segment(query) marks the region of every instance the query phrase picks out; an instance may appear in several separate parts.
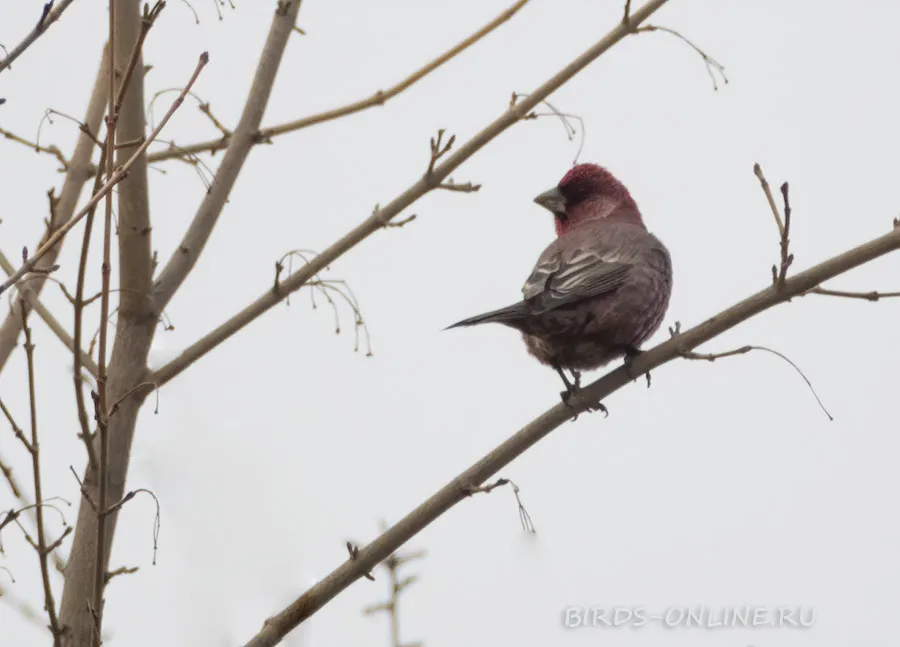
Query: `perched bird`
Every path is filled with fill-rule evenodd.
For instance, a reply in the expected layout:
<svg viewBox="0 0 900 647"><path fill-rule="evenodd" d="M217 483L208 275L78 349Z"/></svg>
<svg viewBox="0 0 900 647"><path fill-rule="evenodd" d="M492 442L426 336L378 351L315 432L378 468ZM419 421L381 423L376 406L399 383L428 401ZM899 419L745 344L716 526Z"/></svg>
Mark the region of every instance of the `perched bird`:
<svg viewBox="0 0 900 647"><path fill-rule="evenodd" d="M639 348L659 327L668 306L673 281L670 255L663 243L647 230L637 205L625 186L603 167L593 164L579 164L566 173L557 187L540 194L533 200L553 213L557 238L542 253L522 289L524 299L518 303L460 321L449 328L495 322L522 331L528 352L542 363L554 367L567 389L560 394L565 403L580 385L581 371L597 369L618 357L630 358L640 353ZM573 382L566 378L565 368L572 372Z"/></svg>

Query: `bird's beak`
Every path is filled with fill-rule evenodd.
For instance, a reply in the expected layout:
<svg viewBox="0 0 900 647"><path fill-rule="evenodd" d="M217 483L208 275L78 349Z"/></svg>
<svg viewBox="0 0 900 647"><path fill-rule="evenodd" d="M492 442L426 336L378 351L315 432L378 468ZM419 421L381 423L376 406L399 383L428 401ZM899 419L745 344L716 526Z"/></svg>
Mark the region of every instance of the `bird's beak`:
<svg viewBox="0 0 900 647"><path fill-rule="evenodd" d="M547 209L553 214L562 216L566 214L567 203L565 198L558 187L554 188L544 192L534 198L534 202Z"/></svg>

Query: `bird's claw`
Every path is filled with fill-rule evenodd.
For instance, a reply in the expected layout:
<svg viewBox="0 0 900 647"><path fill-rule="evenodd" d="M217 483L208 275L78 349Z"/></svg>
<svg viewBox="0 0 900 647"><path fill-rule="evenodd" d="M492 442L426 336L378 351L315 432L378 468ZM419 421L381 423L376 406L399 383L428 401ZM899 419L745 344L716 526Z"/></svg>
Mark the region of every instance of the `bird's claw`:
<svg viewBox="0 0 900 647"><path fill-rule="evenodd" d="M638 376L633 373L632 366L634 359L644 352L633 346L629 346L625 348L625 355L624 364L628 369L629 375L632 379L636 379ZM651 385L651 375L649 370L645 373L648 389Z"/></svg>
<svg viewBox="0 0 900 647"><path fill-rule="evenodd" d="M593 412L597 411L601 411L604 415L605 418L609 416L609 412L607 407L601 402L598 402L588 407L589 411Z"/></svg>
<svg viewBox="0 0 900 647"><path fill-rule="evenodd" d="M607 407L603 403L598 401L598 402L587 407L588 411L593 412L599 411L603 413L605 418L609 416L609 412ZM570 400L574 393L574 389L573 389L560 392L562 403L571 408L575 408L570 404ZM570 420L573 422L577 420L580 413L576 412Z"/></svg>
<svg viewBox="0 0 900 647"><path fill-rule="evenodd" d="M567 385L567 389L560 392L560 397L563 404L570 408L574 408L570 403L570 401L575 392L575 388L571 386ZM575 422L580 414L576 413L570 420Z"/></svg>

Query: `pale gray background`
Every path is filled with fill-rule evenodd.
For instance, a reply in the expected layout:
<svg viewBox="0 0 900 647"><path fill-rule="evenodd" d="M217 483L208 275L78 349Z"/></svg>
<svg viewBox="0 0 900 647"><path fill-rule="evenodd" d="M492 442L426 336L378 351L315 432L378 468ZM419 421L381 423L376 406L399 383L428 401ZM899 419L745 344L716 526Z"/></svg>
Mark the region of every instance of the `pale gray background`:
<svg viewBox="0 0 900 647"><path fill-rule="evenodd" d="M593 414L566 425L501 473L518 483L539 533L523 534L511 492L503 490L462 503L410 544L430 551L420 581L403 601L402 636L434 647L466 645L799 645L896 645L900 558L897 456L898 300L876 304L810 296L758 317L715 341L710 351L751 343L782 350L802 367L837 420L830 424L795 371L769 354L754 354L710 364L675 362L609 398L610 419ZM536 256L552 238L551 218L530 200L557 182L577 152L555 119L517 124L453 175L485 185L477 195L433 193L415 205L419 220L404 229L380 232L335 264L330 275L351 281L371 329L374 358L353 353L348 311L338 337L327 309L311 310L306 292L269 313L162 390L159 416L149 402L140 418L129 485L153 488L163 504L158 566L151 567L152 502L138 497L121 514L112 563L142 566L140 573L111 583L106 624L116 645L237 645L257 631L263 619L346 559L345 540L373 538L380 518L395 520L559 398L558 377L529 358L516 334L499 326L441 333L453 321L515 300ZM759 160L773 185L791 181L797 270L886 232L900 211L900 82L898 78L900 6L893 2L674 1L653 20L687 34L726 66L731 83L714 93L699 56L672 36L653 34L627 39L550 99L559 108L586 118L584 160L605 163L631 188L650 226L672 249L677 282L666 323L694 324L766 285L778 253L776 228L751 167ZM159 365L271 286L274 260L291 247L322 249L422 175L431 135L442 126L464 141L504 110L512 91L528 92L598 39L621 17L621 2L535 0L505 27L383 108L287 136L254 150L197 269L167 311L177 329L158 335L152 361ZM274 124L355 100L393 83L500 13L509 0L342 2L305 2L298 21L309 35L292 37L264 124ZM194 0L201 25L181 2L171 2L147 42L148 92L184 84L203 49L212 57L195 88L227 125L236 124L274 3L240 1L218 21L211 1ZM81 1L0 80L1 126L32 138L45 107L83 115L106 27L106 3ZM570 605L802 605L815 607L818 621L812 630L562 629L562 609ZM68 465L83 468L67 354L45 326L34 318L46 493L78 497ZM52 159L2 141L2 250L12 258L39 239L46 213L46 189L61 182ZM384 576L353 585L305 625L298 643L314 646L387 645L387 622L359 613L386 593ZM167 259L204 191L190 168L172 161L151 172L154 247ZM41 607L36 558L13 527L3 534L16 594ZM833 283L842 289L900 290L900 258L895 255ZM0 41L10 48L32 25L41 3L7 2L0 9ZM184 144L218 134L189 101L164 134ZM18 350L0 379L3 397L25 423L24 356ZM41 644L40 633L0 602L0 630L7 645ZM24 452L6 428L0 431L0 451L28 477ZM70 151L77 130L59 119L42 136ZM68 241L59 276L74 285L77 245ZM44 301L69 325L71 315L53 287ZM91 281L97 289L100 259L93 255ZM157 119L175 94L156 102ZM12 505L4 486L0 509ZM100 306L88 312L94 330Z"/></svg>

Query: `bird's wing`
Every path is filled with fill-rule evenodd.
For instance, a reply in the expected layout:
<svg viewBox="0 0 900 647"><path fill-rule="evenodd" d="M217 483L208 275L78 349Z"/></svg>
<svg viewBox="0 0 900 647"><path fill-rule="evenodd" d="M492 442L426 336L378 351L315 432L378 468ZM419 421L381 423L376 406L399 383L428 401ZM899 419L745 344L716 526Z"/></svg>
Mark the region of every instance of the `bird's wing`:
<svg viewBox="0 0 900 647"><path fill-rule="evenodd" d="M540 259L522 289L525 300L531 302L533 314L537 314L616 290L626 279L633 264L621 260L613 249L577 249L568 255L563 249Z"/></svg>

